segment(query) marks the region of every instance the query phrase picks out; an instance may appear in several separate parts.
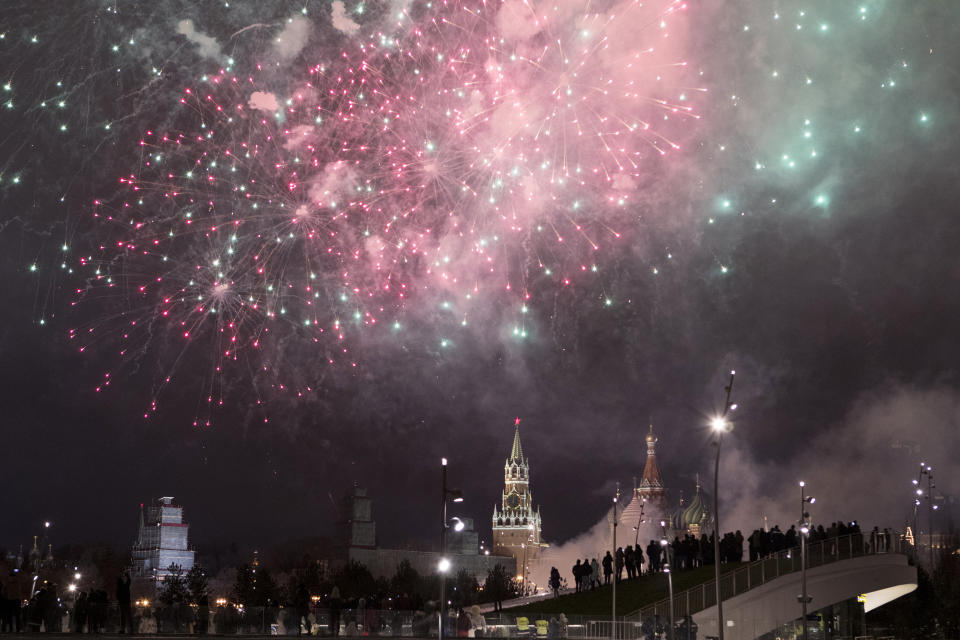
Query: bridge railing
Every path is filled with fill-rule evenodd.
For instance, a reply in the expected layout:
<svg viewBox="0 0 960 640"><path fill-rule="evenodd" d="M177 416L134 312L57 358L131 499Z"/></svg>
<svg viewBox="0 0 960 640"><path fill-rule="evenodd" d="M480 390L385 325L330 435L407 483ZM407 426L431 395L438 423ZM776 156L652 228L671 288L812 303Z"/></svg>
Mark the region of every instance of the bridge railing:
<svg viewBox="0 0 960 640"><path fill-rule="evenodd" d="M888 553L907 554L911 545L900 535L893 532L888 546L885 535L876 540L868 534L856 533L806 544L807 569L861 556ZM801 550L798 546L752 562L746 566L720 574L720 595L724 601L785 575L801 571ZM716 580L710 580L685 591L674 594L673 603L675 621L716 605ZM631 613L624 618L628 621L639 621L669 616L670 598L665 598Z"/></svg>

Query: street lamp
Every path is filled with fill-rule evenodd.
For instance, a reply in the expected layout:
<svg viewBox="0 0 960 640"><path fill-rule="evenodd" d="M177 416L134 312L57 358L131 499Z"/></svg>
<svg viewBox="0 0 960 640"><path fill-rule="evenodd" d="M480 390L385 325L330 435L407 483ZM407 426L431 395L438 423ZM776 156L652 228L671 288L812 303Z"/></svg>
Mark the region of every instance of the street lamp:
<svg viewBox="0 0 960 640"><path fill-rule="evenodd" d="M674 603L672 579L671 564L671 553L672 549L666 534L666 521L660 521L662 534L660 543L664 548L667 561L664 567L664 572L667 573L668 579L669 603L669 619L670 623L669 634L669 640L674 640L675 627L674 618Z"/></svg>
<svg viewBox="0 0 960 640"><path fill-rule="evenodd" d="M616 486L616 491L613 498L612 539L612 553L615 560L616 554L616 530L618 522L617 519L617 510L620 493L619 481ZM611 636L613 640L616 640L617 635L616 630L616 585L619 574L615 572L612 584L612 619ZM614 560L614 571L617 572L616 563Z"/></svg>
<svg viewBox="0 0 960 640"><path fill-rule="evenodd" d="M806 540L810 530L809 513L806 505L815 503L815 497L805 495L805 482L800 480L799 485L801 489L801 518L799 522L800 526L801 552L801 593L797 598L801 605L802 619L802 639L806 640L807 636L807 604L813 599L807 593L806 570Z"/></svg>
<svg viewBox="0 0 960 640"><path fill-rule="evenodd" d="M523 561L521 579L521 596L526 598L527 592L527 578L528 574L527 555L527 547L536 542L534 539L534 524L528 524L527 528L529 531L527 542L521 543L521 547L523 550Z"/></svg>
<svg viewBox="0 0 960 640"><path fill-rule="evenodd" d="M33 564L33 580L30 590L30 598L36 593L43 567L43 555L42 551L45 547L49 549L50 531L53 524L50 520L46 520L42 522L43 532L42 537L34 535L34 547L37 551ZM38 546L38 538L40 538L40 542Z"/></svg>
<svg viewBox="0 0 960 640"><path fill-rule="evenodd" d="M714 487L714 551L715 581L718 633L718 640L724 640L724 620L722 610L722 600L720 578L720 527L718 499L719 491L718 487L719 475L720 454L723 434L732 431L733 425L726 418L729 412L736 409L737 405L731 403L730 399L735 377L735 371L731 369L729 381L725 387L726 397L723 412L711 421L711 427L716 436L716 453Z"/></svg>
<svg viewBox="0 0 960 640"><path fill-rule="evenodd" d="M928 487L926 493L926 498L928 502L928 512L929 514L928 527L929 558L930 562L929 569L931 576L934 569L933 525L933 511L937 508L933 503L933 489L935 485L933 482L932 467L922 462L918 479L913 483L919 486L925 476L927 477ZM924 490L920 488L916 489L917 496L923 496ZM919 499L916 504L919 505Z"/></svg>
<svg viewBox="0 0 960 640"><path fill-rule="evenodd" d="M633 527L635 534L635 542L634 546L635 552L637 548L640 528L640 525L644 523L644 512L646 499L641 497L641 508L640 513L638 517L638 521L637 525Z"/></svg>
<svg viewBox="0 0 960 640"><path fill-rule="evenodd" d="M441 463L442 506L441 517L441 534L440 559L437 567L440 574L440 598L438 639L443 640L446 603L445 592L446 575L451 570L451 561L446 556L446 534L448 526L447 513L447 502L448 496L458 503L463 501L462 492L458 489L447 489L447 458L443 457ZM457 523L454 527L456 531L462 531L464 527L463 521L456 517Z"/></svg>

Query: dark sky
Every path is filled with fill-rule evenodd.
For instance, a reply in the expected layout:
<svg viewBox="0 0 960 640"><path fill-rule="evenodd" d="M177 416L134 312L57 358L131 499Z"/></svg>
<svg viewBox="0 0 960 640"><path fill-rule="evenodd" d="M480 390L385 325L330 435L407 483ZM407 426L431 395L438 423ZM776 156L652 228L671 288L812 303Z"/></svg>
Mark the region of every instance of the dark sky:
<svg viewBox="0 0 960 640"><path fill-rule="evenodd" d="M404 323L401 338L368 328L346 329L347 358L331 343L317 350L298 330L280 327L263 356L218 365L218 330L206 328L184 349L177 329L136 294L138 283L189 276L204 236L186 234L171 247L172 267L109 247L119 239L147 239L124 227L120 177L145 170L138 141L147 129L195 130L200 116L178 107L183 88L227 64L243 75L258 62L272 63L271 90L285 96L308 68L358 44L331 20L330 3L299 3L151 3L133 10L98 2L7 2L0 27L0 67L6 75L0 119L0 286L5 304L0 327L3 487L0 497L0 547L27 543L45 518L55 522L53 542L133 541L139 502L174 494L185 507L198 545L235 540L251 546L332 531L333 499L358 482L374 497L380 543L431 542L437 510L440 456L449 457L451 478L468 496L463 508L489 536L489 517L502 485L502 468L518 414L547 540L562 541L590 527L604 513L617 481L626 487L643 466L643 436L653 420L668 486L691 492L696 474L712 471L707 418L722 405L727 372L736 369L737 426L725 444L724 506L741 529L792 511L794 489L801 476L821 495L822 518L857 517L900 527L911 508L909 481L921 457L936 464L939 491L956 494L960 417L957 371L960 267L957 42L956 3L810 2L802 12L790 3L703 3L686 16L679 49L708 91L696 100L702 118L682 129L683 148L662 161L645 159L625 206L611 218L585 213L586 224L616 224L624 240L602 244L599 275L579 277L568 287L534 272L543 255L534 240L505 249L529 294L522 341L508 330L519 322L515 295L493 295L474 301L467 329L434 308L453 295L411 266L415 291L402 310L388 307L381 317ZM370 1L362 14L346 2L361 31L375 30L398 5ZM304 26L307 41L290 52L273 43L292 24ZM93 327L96 335L82 355L69 333ZM116 225L95 219L95 198L111 204ZM171 212L159 190L146 191L157 211ZM105 289L91 272L99 265L117 284ZM169 155L180 170L193 159L189 150ZM549 257L568 267L580 258L574 251ZM588 187L584 197L600 210L602 198ZM107 370L113 382L97 394Z"/></svg>

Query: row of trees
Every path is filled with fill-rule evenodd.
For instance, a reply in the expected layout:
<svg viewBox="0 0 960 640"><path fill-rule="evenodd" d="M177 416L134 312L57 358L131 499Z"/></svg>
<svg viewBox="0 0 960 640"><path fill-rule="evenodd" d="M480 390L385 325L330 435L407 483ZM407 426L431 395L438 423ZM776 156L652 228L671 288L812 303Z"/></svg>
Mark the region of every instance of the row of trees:
<svg viewBox="0 0 960 640"><path fill-rule="evenodd" d="M164 581L163 587L159 592L157 598L162 604L169 606L181 604L207 605L209 596L208 581L204 569L199 565L194 565L185 575L179 565L171 564L168 569L170 573Z"/></svg>
<svg viewBox="0 0 960 640"><path fill-rule="evenodd" d="M388 602L395 608L421 609L426 601L439 599L440 579L438 574L420 575L407 560L402 560L393 577L376 579L364 565L351 560L333 572L325 571L325 565L319 562L311 562L297 568L289 574L286 584L280 584L265 567L243 564L237 567L231 595L237 602L249 607L260 607L294 603L298 593L304 589L312 596L319 596L326 605L335 584L338 588L344 606L351 606L360 599L386 607ZM496 565L481 585L473 575L462 569L448 580L447 594L454 607L465 607L476 603L505 600L518 595L517 584L501 565ZM208 605L209 584L205 570L198 564L185 573L177 566L172 564L157 599L162 604L168 606L179 604Z"/></svg>

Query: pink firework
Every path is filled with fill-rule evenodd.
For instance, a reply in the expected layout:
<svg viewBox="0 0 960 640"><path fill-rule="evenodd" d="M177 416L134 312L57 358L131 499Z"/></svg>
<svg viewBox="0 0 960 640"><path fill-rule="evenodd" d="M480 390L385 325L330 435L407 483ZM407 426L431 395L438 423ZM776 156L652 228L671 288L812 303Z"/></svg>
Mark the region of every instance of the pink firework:
<svg viewBox="0 0 960 640"><path fill-rule="evenodd" d="M110 229L100 255L84 260L95 272L90 288L78 291L114 304L110 319L72 332L85 348L101 335L118 336L124 360L134 359L160 333L181 345L167 350L158 389L166 386L193 343L210 348L207 403L223 402L224 368L271 374L270 386L304 393L316 375L296 375L290 362L315 363L357 365L349 344L351 332L378 327L394 331L405 317L433 318L432 308L441 301L464 323L474 305L489 305L488 297L525 300L534 282L568 285L577 273L597 268L593 252L629 232L636 184L660 157L679 148L676 140L695 118L682 50L684 1L539 3L508 1L444 3L404 17L395 36L362 37L328 63L314 65L294 87L275 90L276 79L262 69L243 77L223 71L184 92L170 125L143 133L138 169L120 180L120 193L97 204L95 213Z"/></svg>

